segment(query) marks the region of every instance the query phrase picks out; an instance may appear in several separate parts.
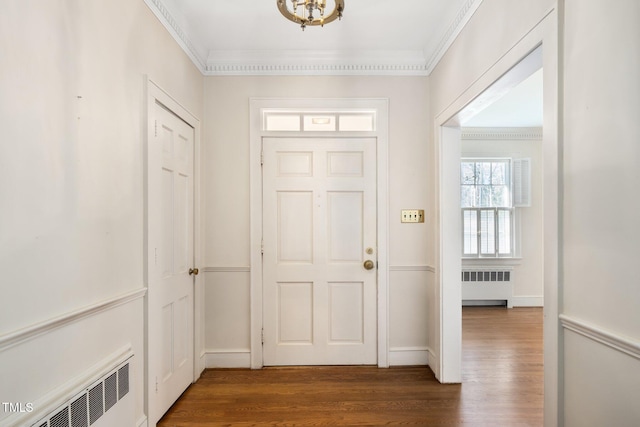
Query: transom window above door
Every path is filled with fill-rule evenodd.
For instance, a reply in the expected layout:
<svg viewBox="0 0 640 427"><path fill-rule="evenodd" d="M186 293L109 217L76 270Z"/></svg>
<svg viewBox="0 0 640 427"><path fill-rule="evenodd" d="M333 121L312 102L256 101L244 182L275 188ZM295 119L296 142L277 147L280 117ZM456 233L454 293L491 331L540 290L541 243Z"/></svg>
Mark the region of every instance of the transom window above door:
<svg viewBox="0 0 640 427"><path fill-rule="evenodd" d="M302 112L268 111L263 111L263 118L262 125L264 131L285 132L372 132L376 130L376 113L372 111L342 112Z"/></svg>

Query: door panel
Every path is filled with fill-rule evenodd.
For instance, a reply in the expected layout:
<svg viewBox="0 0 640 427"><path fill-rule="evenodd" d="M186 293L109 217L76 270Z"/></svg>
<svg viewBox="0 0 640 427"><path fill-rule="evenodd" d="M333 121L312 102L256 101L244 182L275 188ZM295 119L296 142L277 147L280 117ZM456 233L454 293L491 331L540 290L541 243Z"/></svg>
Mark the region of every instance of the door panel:
<svg viewBox="0 0 640 427"><path fill-rule="evenodd" d="M365 259L376 260L376 141L372 138L265 138L263 144L264 155L263 176L263 259L264 365L376 364L377 360L377 328L376 317L377 283L376 270L367 270L362 266Z"/></svg>
<svg viewBox="0 0 640 427"><path fill-rule="evenodd" d="M152 117L155 123L153 137L149 137L148 154L148 184L149 260L148 318L149 362L149 423L154 425L158 420L193 381L193 280L188 271L193 264L193 129L172 113L156 103Z"/></svg>
<svg viewBox="0 0 640 427"><path fill-rule="evenodd" d="M351 343L362 344L364 340L363 331L364 333L363 315L365 310L364 303L364 282L358 282L344 283L333 282L329 284L329 342L334 344L341 343Z"/></svg>
<svg viewBox="0 0 640 427"><path fill-rule="evenodd" d="M277 320L278 340L278 344L313 344L313 283L278 283L278 316Z"/></svg>
<svg viewBox="0 0 640 427"><path fill-rule="evenodd" d="M310 264L313 260L313 205L312 192L303 192L285 191L277 193L277 216L278 220L277 231L278 260L279 264L292 263L305 263Z"/></svg>
<svg viewBox="0 0 640 427"><path fill-rule="evenodd" d="M362 259L363 247L363 231L364 226L363 221L363 202L364 196L362 192L327 192L328 212L327 229L328 227L328 259L330 263L351 262L358 262ZM350 236L346 240L345 236Z"/></svg>

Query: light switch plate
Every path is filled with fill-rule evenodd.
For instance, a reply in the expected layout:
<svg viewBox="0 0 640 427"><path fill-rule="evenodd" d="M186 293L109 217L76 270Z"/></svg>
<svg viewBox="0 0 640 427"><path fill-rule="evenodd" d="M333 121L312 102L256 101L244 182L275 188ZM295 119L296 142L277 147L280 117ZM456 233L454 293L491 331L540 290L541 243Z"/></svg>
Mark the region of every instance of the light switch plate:
<svg viewBox="0 0 640 427"><path fill-rule="evenodd" d="M424 223L424 210L411 209L409 210L401 210L401 223Z"/></svg>

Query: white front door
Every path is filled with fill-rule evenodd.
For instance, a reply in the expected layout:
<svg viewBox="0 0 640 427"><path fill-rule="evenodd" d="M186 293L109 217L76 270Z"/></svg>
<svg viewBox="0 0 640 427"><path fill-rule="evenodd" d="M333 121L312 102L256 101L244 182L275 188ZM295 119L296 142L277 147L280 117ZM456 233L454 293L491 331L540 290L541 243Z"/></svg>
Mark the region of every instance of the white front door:
<svg viewBox="0 0 640 427"><path fill-rule="evenodd" d="M310 365L377 364L377 314L376 163L376 138L263 138L263 287L264 365Z"/></svg>
<svg viewBox="0 0 640 427"><path fill-rule="evenodd" d="M148 198L147 217L149 222L148 271L148 369L149 411L150 425L154 425L190 384L193 379L193 303L194 283L189 271L193 264L193 199L194 189L193 176L194 130L178 117L156 102L153 111L149 111L153 125L150 130L148 149Z"/></svg>

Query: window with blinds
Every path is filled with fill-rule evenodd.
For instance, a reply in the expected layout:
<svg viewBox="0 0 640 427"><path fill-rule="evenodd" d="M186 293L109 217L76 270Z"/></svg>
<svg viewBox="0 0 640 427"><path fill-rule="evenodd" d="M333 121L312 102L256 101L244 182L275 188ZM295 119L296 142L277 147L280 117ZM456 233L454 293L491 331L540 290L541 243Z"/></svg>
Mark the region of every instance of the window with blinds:
<svg viewBox="0 0 640 427"><path fill-rule="evenodd" d="M461 201L463 234L463 257L513 257L513 209L511 189L511 159L463 159L461 163Z"/></svg>

